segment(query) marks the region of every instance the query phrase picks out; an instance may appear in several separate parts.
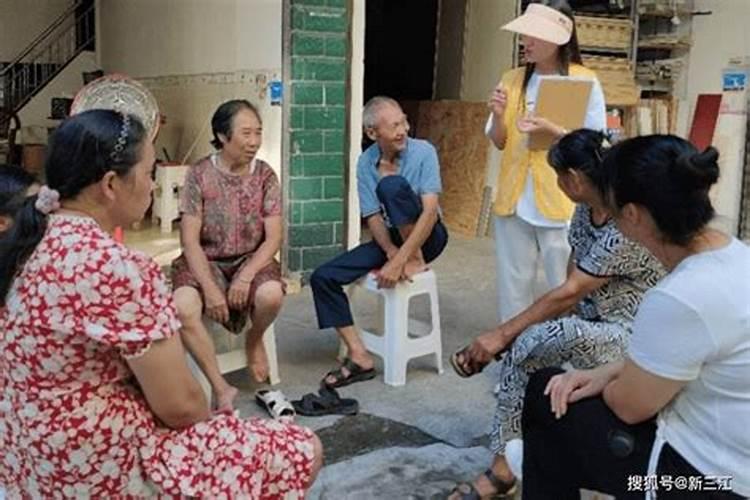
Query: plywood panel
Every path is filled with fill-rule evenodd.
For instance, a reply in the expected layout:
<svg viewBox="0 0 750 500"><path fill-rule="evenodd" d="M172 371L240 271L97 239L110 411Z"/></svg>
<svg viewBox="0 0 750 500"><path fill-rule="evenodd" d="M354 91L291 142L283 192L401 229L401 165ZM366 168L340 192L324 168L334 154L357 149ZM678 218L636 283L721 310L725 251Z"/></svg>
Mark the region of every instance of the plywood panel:
<svg viewBox="0 0 750 500"><path fill-rule="evenodd" d="M424 101L419 103L416 133L418 137L428 140L437 148L440 160L443 189L441 200L445 223L451 231L472 237L476 236L482 207L482 200L485 183L488 149L488 141L483 132L487 114L486 104L481 102L477 103L456 101Z"/></svg>

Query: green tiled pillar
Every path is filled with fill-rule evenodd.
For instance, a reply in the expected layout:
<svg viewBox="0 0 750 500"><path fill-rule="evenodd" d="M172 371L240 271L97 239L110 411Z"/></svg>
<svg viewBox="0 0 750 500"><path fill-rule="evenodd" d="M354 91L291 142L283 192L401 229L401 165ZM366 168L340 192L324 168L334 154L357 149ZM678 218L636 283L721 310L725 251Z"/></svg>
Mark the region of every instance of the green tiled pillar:
<svg viewBox="0 0 750 500"><path fill-rule="evenodd" d="M290 59L291 65L290 78L289 145L288 220L287 263L289 271L307 277L317 266L343 250L345 246L345 234L348 156L347 93L349 65L349 49L350 3L345 0L290 0L291 16Z"/></svg>

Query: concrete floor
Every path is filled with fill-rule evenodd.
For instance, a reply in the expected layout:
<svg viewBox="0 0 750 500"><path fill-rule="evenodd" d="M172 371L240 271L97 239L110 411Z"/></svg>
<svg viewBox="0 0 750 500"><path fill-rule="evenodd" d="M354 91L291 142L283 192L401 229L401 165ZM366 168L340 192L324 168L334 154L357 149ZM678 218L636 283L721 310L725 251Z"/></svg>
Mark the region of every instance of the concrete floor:
<svg viewBox="0 0 750 500"><path fill-rule="evenodd" d="M360 404L360 414L354 417L297 418L297 422L317 430L326 448L326 465L308 498L316 499L355 499L444 498L457 481L469 479L487 467L491 456L485 447L495 401L491 393L493 384L490 372L465 380L454 374L448 360L450 354L466 344L483 329L493 326L496 320L493 243L491 239L467 239L453 236L446 251L433 266L438 278L443 346L443 375L438 374L430 357L414 359L410 364L405 387L391 387L383 383L380 359L375 362L380 371L378 378L339 389L343 397L356 398ZM279 387L290 400L317 390L319 381L328 370L336 366L338 340L334 330L318 330L309 286L299 293L288 296L282 313L275 325L281 380ZM238 370L227 377L242 390L237 405L242 415L264 415L252 398L256 386L250 384L244 372ZM354 308L358 321L368 328L376 322L377 298L368 294L358 294ZM430 316L426 296L412 300L412 314L424 320Z"/></svg>
<svg viewBox="0 0 750 500"><path fill-rule="evenodd" d="M486 468L491 457L485 447L494 406L491 372L463 380L453 372L448 360L450 354L466 344L483 329L491 327L496 321L493 243L491 239L468 239L453 235L445 252L432 266L438 278L443 346L443 374L439 375L430 356L410 361L406 386L389 387L382 382L382 361L376 358L379 374L376 379L340 389L341 396L357 398L361 413L353 417L298 418L297 422L318 431L326 450L326 465L309 496L314 499L443 498L458 481L469 479ZM304 287L300 292L287 296L283 310L275 325L281 382L277 387L291 400L317 390L319 381L326 372L337 365L338 339L334 330L318 331L310 287ZM145 220L139 231L125 231L126 244L151 255L162 265L167 265L179 254L179 235L177 230L164 234ZM242 390L236 404L242 416L268 416L255 403L254 392L259 386L251 384L243 369L227 375L229 381ZM360 326L372 329L377 322L377 298L369 293L358 293L353 306ZM430 319L427 297L412 299L412 315L425 320ZM215 338L217 345L237 342L229 338Z"/></svg>
<svg viewBox="0 0 750 500"><path fill-rule="evenodd" d="M314 500L425 499L444 499L457 482L470 480L489 466L491 455L486 447L495 401L492 392L494 371L492 365L478 376L463 380L453 372L448 359L453 352L467 344L478 334L496 323L494 244L491 238L470 239L453 235L445 252L432 266L438 278L443 349L443 374L438 374L431 356L410 361L406 386L393 387L383 384L381 359L376 358L378 378L339 389L342 397L358 399L360 413L352 417L329 416L316 418L298 417L296 422L316 430L325 447L326 464L307 497ZM337 365L338 339L334 330L318 330L310 288L305 286L301 292L287 296L283 310L275 325L281 382L277 387L291 400L316 391L320 380L326 372ZM160 264L167 265L179 252L178 231L163 235L155 228L146 227L139 231L126 231L126 243L154 256ZM243 369L227 375L227 379L241 390L235 404L242 416L268 417L255 403L253 392L261 386L250 382ZM377 322L377 299L372 294L358 293L353 308L359 325L372 330ZM411 315L424 320L430 318L427 297L416 297L411 304ZM541 291L544 286L540 268L537 287ZM217 339L217 343L225 343L231 339Z"/></svg>

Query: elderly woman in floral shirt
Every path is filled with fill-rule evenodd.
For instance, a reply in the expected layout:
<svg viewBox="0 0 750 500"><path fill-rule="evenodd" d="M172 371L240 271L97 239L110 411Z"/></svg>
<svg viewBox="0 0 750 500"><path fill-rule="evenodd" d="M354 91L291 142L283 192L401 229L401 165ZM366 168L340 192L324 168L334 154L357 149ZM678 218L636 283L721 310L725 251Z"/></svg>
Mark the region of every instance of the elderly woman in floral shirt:
<svg viewBox="0 0 750 500"><path fill-rule="evenodd" d="M262 122L257 109L246 100L231 100L219 106L212 118L213 144L217 151L195 164L188 173L180 202L182 255L172 263L172 281L184 341L211 383L219 410L231 408L237 390L226 382L219 371L212 342L202 321L204 313L233 332L240 334L249 318L251 324L246 333L246 352L251 376L260 383L268 378L269 368L262 340L264 332L276 317L281 307L285 290L278 263L274 257L282 243L282 215L279 181L271 166L256 157L262 141Z"/></svg>

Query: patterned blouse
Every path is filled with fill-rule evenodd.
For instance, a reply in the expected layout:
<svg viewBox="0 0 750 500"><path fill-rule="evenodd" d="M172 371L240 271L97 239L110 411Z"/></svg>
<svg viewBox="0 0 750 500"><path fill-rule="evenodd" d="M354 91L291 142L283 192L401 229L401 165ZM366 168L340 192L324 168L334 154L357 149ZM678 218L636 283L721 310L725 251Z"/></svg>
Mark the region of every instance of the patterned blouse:
<svg viewBox="0 0 750 500"><path fill-rule="evenodd" d="M180 200L180 212L201 218L202 222L200 237L200 244L209 260L235 257L255 252L265 238L264 218L282 215L281 193L278 177L267 163L259 159L254 161L248 173L239 175L222 170L217 165L217 155L213 154L201 160L189 170Z"/></svg>
<svg viewBox="0 0 750 500"><path fill-rule="evenodd" d="M584 319L621 323L630 326L643 294L663 277L666 271L658 260L646 249L626 238L620 232L611 218L598 227L592 222L590 206L579 204L576 208L570 226L568 239L573 251L573 259L578 269L592 276L611 278L605 285L592 292L579 303L577 313Z"/></svg>

